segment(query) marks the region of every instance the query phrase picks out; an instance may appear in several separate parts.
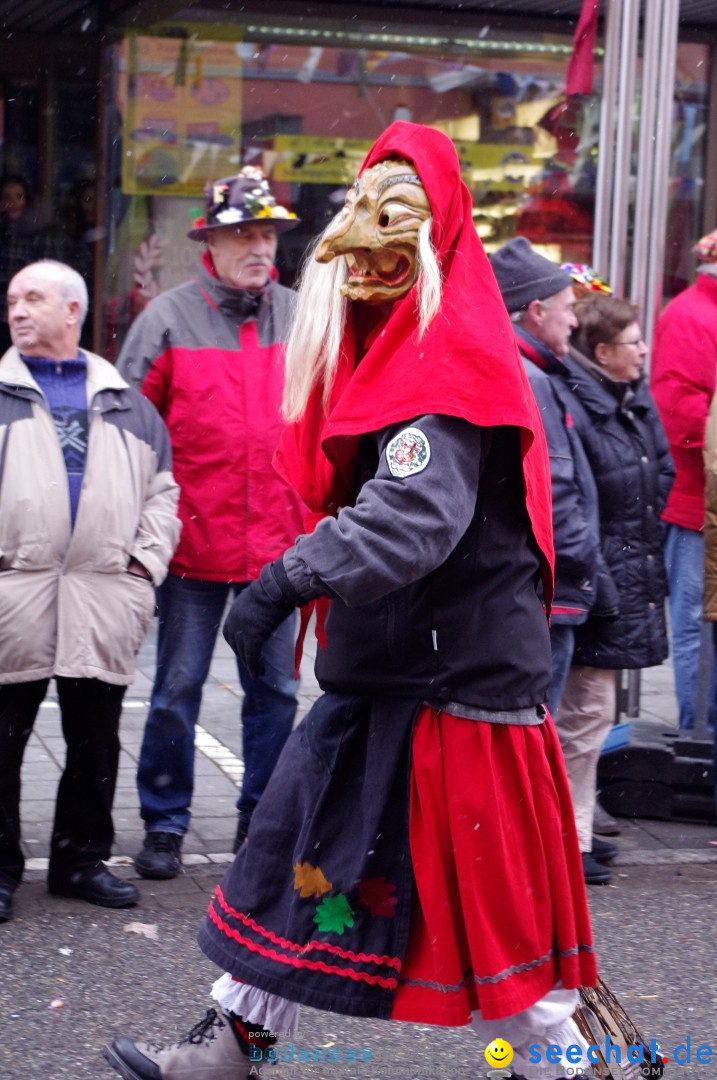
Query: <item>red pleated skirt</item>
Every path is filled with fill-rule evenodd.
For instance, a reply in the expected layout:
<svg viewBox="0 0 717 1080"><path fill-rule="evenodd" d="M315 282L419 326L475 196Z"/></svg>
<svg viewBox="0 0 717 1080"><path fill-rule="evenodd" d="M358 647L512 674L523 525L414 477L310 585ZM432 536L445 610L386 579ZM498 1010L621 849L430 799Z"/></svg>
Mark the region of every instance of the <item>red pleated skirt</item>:
<svg viewBox="0 0 717 1080"><path fill-rule="evenodd" d="M452 1026L467 1025L472 1011L480 1009L484 1019L498 1019L528 1008L561 982L566 989L595 985L597 977L590 922L571 799L561 750L551 718L538 726L515 726L460 718L426 707L419 714L413 734L410 791L410 843L415 889L408 948L392 1013L392 1019Z"/></svg>

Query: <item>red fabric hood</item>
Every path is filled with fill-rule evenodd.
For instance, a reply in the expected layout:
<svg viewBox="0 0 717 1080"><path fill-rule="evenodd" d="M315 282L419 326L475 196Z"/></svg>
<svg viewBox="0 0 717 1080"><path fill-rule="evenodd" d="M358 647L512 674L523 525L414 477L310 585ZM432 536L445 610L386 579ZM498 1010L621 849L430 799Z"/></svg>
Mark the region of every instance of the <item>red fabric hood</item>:
<svg viewBox="0 0 717 1080"><path fill-rule="evenodd" d="M444 414L463 418L478 426L512 425L521 429L526 500L534 534L550 568L553 562L549 463L541 421L515 342L515 336L487 258L473 225L471 195L461 179L458 157L451 141L441 133L418 124L395 122L378 139L364 161L360 172L390 157L412 162L427 192L433 215L432 237L443 276L443 297L440 311L419 342L415 287L392 307L386 319L370 337L363 357L355 356L353 314L350 310L337 373L325 415L321 400L322 388L315 389L303 418L286 429L277 454L277 468L294 484L305 503L316 513L334 512L353 499L353 471L359 436L423 414ZM546 597L552 596L552 570L546 576Z"/></svg>

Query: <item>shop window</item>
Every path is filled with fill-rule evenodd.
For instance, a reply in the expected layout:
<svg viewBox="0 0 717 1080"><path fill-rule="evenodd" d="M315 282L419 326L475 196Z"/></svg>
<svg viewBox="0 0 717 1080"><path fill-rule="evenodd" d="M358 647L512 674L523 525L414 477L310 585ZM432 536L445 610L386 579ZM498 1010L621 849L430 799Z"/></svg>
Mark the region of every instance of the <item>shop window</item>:
<svg viewBox="0 0 717 1080"><path fill-rule="evenodd" d="M474 200L475 226L489 252L520 232L557 260L590 261L598 133L598 98L565 99L565 73L572 46L570 36L516 33L509 38L489 29L456 40L421 33L365 32L363 42L339 43L352 36L324 23L313 28L253 24L248 17L233 39L213 40L209 29L184 25L163 36L126 37L113 53L115 78L113 152L110 170L114 187L105 351L115 356L131 320L153 295L192 276L198 248L185 238L194 218L202 213L204 184L250 164L262 166L280 202L300 216L302 225L282 239L279 255L281 280L291 285L308 243L338 209L368 147L394 118L430 124L453 138Z"/></svg>
<svg viewBox="0 0 717 1080"><path fill-rule="evenodd" d="M694 281L696 264L691 250L703 232L704 190L710 46L703 44L683 42L678 44L676 67L671 160L665 252L664 297L665 302Z"/></svg>
<svg viewBox="0 0 717 1080"><path fill-rule="evenodd" d="M96 83L54 83L49 88L42 75L35 78L6 80L2 86L1 108L0 231L0 356L10 344L5 301L9 281L18 270L37 259L52 258L67 262L85 276L91 301L89 314L82 331L82 345L93 348L93 285L95 278L95 245L98 239L95 167L98 116Z"/></svg>
<svg viewBox="0 0 717 1080"><path fill-rule="evenodd" d="M45 253L48 218L39 196L37 135L39 119L39 93L37 84L29 80L6 80L2 85L2 100L0 110L1 135L0 202L0 355L10 346L10 339L7 321L6 294L10 280L20 268Z"/></svg>

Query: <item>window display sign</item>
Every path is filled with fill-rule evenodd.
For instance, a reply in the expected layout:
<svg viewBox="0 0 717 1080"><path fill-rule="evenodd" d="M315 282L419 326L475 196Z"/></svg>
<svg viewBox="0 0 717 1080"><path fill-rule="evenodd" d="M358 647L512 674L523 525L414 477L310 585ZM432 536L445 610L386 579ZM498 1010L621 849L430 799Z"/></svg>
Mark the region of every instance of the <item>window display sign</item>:
<svg viewBox="0 0 717 1080"><path fill-rule="evenodd" d="M279 135L274 138L273 152L275 163L271 174L274 181L284 181L296 183L347 184L353 182L362 161L373 143L369 140L298 135ZM529 145L478 143L456 141L456 145L464 178L471 188L478 184L482 190L505 191L524 190L529 179L537 174L542 164L534 159L533 147Z"/></svg>
<svg viewBox="0 0 717 1080"><path fill-rule="evenodd" d="M348 184L354 180L363 159L372 145L374 140L296 135L277 135L274 140L274 152L277 159L272 171L272 178L276 181L286 181L295 183Z"/></svg>
<svg viewBox="0 0 717 1080"><path fill-rule="evenodd" d="M240 162L241 116L241 60L234 42L214 42L192 39L130 36L124 39L120 58L119 105L123 119L123 147L122 190L126 194L179 195L202 195L206 181L237 172Z"/></svg>
<svg viewBox="0 0 717 1080"><path fill-rule="evenodd" d="M469 143L456 141L455 145L458 153L463 178L473 190L478 187L481 193L488 191L521 191L525 189L528 180L539 172L542 163L535 160L534 149L531 145L496 143Z"/></svg>

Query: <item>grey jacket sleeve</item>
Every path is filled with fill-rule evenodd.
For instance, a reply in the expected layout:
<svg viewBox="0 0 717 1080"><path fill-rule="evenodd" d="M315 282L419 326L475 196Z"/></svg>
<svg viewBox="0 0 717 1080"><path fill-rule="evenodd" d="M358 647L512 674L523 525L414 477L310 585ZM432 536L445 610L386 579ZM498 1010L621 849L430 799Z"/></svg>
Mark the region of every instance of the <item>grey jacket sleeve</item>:
<svg viewBox="0 0 717 1080"><path fill-rule="evenodd" d="M475 509L481 461L482 431L464 420L432 414L376 433L379 460L375 475L362 486L355 506L342 509L335 518L323 519L312 534L301 537L283 556L284 567L292 585L305 602L319 595L337 597L352 607L376 600L423 577L443 563L456 546L472 520ZM407 463L396 443L397 437L408 429L417 429L424 441L422 460Z"/></svg>
<svg viewBox="0 0 717 1080"><path fill-rule="evenodd" d="M168 313L162 296L154 300L139 314L130 327L117 361L117 368L121 375L133 386L140 389L148 372L159 356L171 346Z"/></svg>

